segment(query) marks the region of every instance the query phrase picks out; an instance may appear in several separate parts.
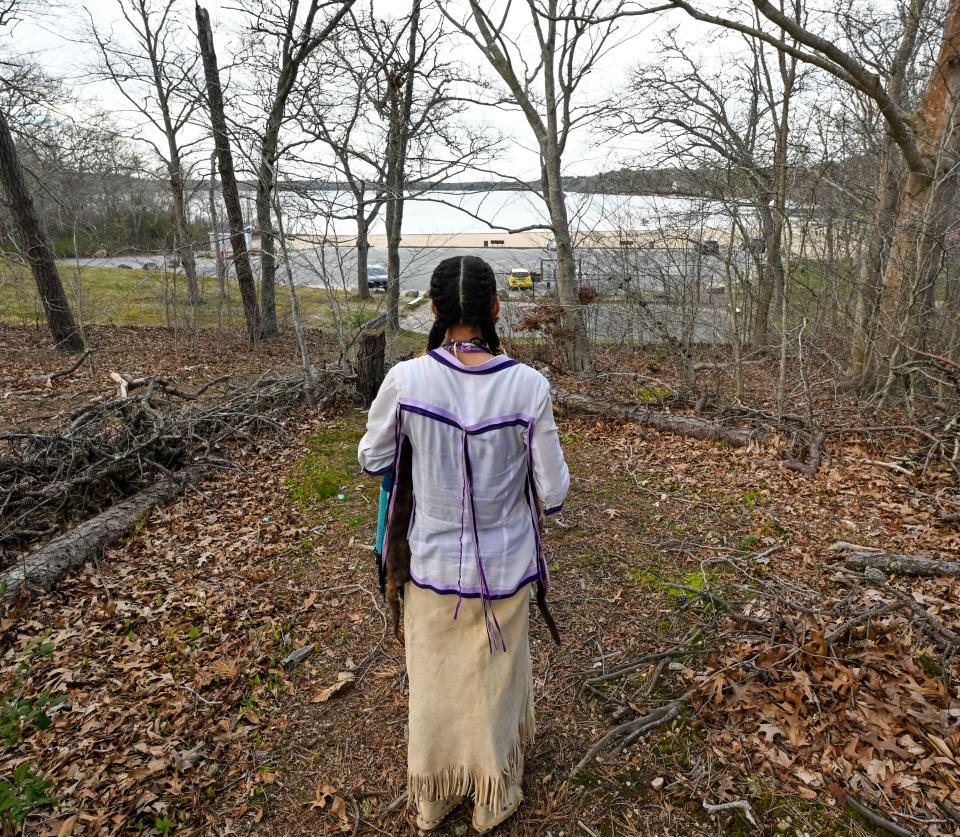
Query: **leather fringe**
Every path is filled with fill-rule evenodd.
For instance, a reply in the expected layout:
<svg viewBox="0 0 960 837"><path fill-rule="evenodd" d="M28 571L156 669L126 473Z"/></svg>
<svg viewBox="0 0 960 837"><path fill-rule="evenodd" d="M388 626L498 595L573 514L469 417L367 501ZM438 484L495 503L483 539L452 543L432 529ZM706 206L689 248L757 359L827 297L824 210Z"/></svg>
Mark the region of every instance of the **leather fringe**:
<svg viewBox="0 0 960 837"><path fill-rule="evenodd" d="M508 788L512 785L521 783L524 769L524 750L532 744L536 730L532 691L524 702L526 708L513 744L508 755L507 763L498 775L485 775L458 765L448 767L438 773L423 775L408 774L408 789L407 806L415 804L417 800L438 801L457 796L473 796L474 804L499 809L504 803Z"/></svg>

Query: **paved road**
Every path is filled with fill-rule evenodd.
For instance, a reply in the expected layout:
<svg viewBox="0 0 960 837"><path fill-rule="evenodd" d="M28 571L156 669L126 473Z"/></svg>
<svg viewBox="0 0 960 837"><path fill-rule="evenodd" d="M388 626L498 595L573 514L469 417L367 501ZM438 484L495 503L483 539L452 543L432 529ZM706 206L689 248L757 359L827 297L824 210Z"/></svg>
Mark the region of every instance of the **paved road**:
<svg viewBox="0 0 960 837"><path fill-rule="evenodd" d="M699 276L702 287L725 283L720 259L700 255L694 250L590 249L577 254L579 271L590 283L611 284L629 276L631 287L660 292L679 288L693 276ZM548 250L500 248L402 248L400 252L401 268L401 290L428 290L431 272L442 259L460 255L477 255L491 263L501 285L505 285L507 276L513 268L541 270L548 276L552 271L553 252ZM326 247L292 251L291 257L295 281L300 285L323 286L325 278L336 287L351 290L356 288L356 254L353 248ZM140 256L80 260L87 264L140 267L163 260L156 257ZM386 265L386 250L373 247L369 253L369 265ZM216 269L211 259L199 257L196 262L202 272L212 275ZM252 263L255 274L259 272L259 259L253 258ZM745 255L742 270L750 270Z"/></svg>
<svg viewBox="0 0 960 837"><path fill-rule="evenodd" d="M400 250L401 270L401 290L428 290L431 272L440 261L451 256L476 255L486 259L497 273L499 281L505 284L506 278L512 268L539 269L541 258L550 259L552 255L547 251L525 249L483 248L464 249L450 248L416 249L404 248ZM325 276L338 288L356 289L356 255L354 249L327 247L293 251L291 258L295 280L298 285L323 286ZM138 268L148 264L161 264L162 258L150 256L129 256L79 260L84 264L116 267L122 265ZM370 265L386 265L386 249L370 248L368 261ZM198 256L197 263L199 271L211 275L215 274L215 265L212 259ZM255 275L259 274L259 259L251 259Z"/></svg>

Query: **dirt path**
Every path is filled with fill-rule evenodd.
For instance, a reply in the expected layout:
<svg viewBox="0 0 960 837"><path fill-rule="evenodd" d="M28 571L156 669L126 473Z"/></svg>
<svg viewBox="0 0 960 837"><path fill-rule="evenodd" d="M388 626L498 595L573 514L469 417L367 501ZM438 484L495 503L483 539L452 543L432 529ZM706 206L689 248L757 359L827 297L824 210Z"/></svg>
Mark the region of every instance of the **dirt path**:
<svg viewBox="0 0 960 837"><path fill-rule="evenodd" d="M304 412L287 423L292 432L282 447L249 453L241 471L222 474L159 515L83 574L12 609L2 621L5 706L25 700L34 708L43 692L66 696L63 705L48 710L50 727L32 716L0 727L8 742L0 774L26 760L60 807L34 805L26 834L414 834L411 817L397 801L404 788L405 683L401 648L388 636L370 550L378 486L355 472L354 460L363 414L354 408L325 417ZM531 621L539 731L524 780L527 800L507 833L518 835L755 834L740 814L707 817L700 803L749 792L769 834L864 834L853 821L837 822L837 810L823 792L805 800L778 789L764 771L731 771L699 718L690 713L619 755L594 764L573 782L567 774L591 744L614 724L615 702L584 689L586 677L676 642L689 628L685 599L650 581L653 574L695 583L705 554L743 555L779 543L782 563L815 561L830 540L844 535L919 548L942 542L942 532L920 516L910 529L838 473L814 482L720 446L605 424L565 420L560 425L574 480L567 508L548 527L546 543L555 586L551 600L565 643L556 649L535 612ZM680 692L683 672L667 670L648 699L654 704ZM438 834L466 835L470 812L463 808ZM312 643L313 653L294 669L280 663L292 650ZM878 470L870 475L896 506L895 479Z"/></svg>

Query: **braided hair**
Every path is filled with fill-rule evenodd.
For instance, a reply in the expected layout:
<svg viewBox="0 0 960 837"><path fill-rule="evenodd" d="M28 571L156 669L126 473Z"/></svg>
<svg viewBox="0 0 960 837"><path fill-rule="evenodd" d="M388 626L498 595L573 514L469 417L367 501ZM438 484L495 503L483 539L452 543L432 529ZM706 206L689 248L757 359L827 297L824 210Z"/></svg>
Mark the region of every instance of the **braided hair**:
<svg viewBox="0 0 960 837"><path fill-rule="evenodd" d="M439 263L433 272L430 283L430 294L437 311L436 318L428 337L428 350L438 348L443 343L448 328L461 324L478 327L483 339L492 354L500 353L500 340L495 328L493 309L496 297L496 283L493 271L488 263L476 256L457 256L445 259Z"/></svg>

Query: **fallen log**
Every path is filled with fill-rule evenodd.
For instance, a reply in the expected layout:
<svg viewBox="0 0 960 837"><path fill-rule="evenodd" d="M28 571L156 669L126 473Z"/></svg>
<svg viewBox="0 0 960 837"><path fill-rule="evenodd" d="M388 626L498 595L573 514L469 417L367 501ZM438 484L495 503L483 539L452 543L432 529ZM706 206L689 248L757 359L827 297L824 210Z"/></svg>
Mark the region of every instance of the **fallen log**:
<svg viewBox="0 0 960 837"><path fill-rule="evenodd" d="M554 389L554 401L570 414L614 418L631 421L663 431L705 440L724 442L735 447L745 447L759 437L757 431L726 425L720 422L684 414L672 414L641 406L631 406L575 393Z"/></svg>
<svg viewBox="0 0 960 837"><path fill-rule="evenodd" d="M23 587L46 587L56 582L72 570L97 557L108 547L143 523L156 506L170 502L177 497L189 479L184 474L182 479L162 479L64 533L34 552L23 555L0 575L1 601L9 601L19 596Z"/></svg>
<svg viewBox="0 0 960 837"><path fill-rule="evenodd" d="M877 569L889 574L911 576L960 578L960 562L956 561L931 559L923 557L872 550L864 550L854 552L846 556L844 562L847 568L856 570Z"/></svg>

